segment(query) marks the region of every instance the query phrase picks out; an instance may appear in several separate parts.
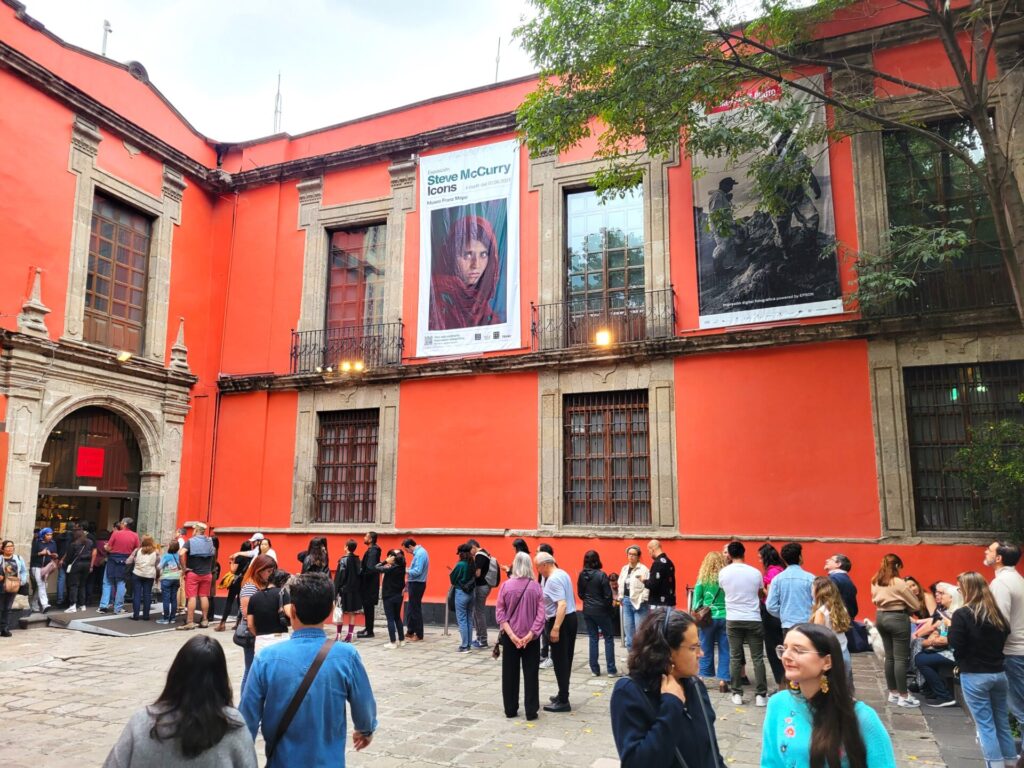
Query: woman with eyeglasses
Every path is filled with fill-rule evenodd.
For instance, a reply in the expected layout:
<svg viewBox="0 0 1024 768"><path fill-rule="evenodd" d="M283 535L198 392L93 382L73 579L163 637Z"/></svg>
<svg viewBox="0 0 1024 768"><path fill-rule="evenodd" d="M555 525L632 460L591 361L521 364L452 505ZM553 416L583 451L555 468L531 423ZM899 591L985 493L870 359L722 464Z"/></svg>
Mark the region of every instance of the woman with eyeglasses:
<svg viewBox="0 0 1024 768"><path fill-rule="evenodd" d="M896 762L890 737L876 712L864 702L854 701L848 685L845 666L839 642L834 631L825 625L805 623L790 629L776 653L782 661L788 688L769 699L763 730L761 768L787 768L791 766L812 766L819 768L895 768Z"/></svg>
<svg viewBox="0 0 1024 768"><path fill-rule="evenodd" d="M714 724L715 716L705 685L699 676L699 664L702 653L696 623L690 614L670 608L653 610L642 622L635 635L628 661L629 676L618 680L611 698L612 731L622 768L726 768L718 747Z"/></svg>

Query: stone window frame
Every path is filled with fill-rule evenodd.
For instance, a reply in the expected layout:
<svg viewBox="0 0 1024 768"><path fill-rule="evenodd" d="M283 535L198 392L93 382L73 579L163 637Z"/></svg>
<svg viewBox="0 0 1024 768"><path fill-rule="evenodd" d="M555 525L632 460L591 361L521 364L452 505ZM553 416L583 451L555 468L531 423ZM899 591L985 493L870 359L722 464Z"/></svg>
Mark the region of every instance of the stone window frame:
<svg viewBox="0 0 1024 768"><path fill-rule="evenodd" d="M615 365L608 367L582 367L571 370L543 370L539 375L539 504L538 529L583 535L617 535L643 536L646 532L654 536L679 532L679 511L676 432L674 398L674 359L666 359L637 364L626 369ZM564 523L564 451L563 406L565 394L597 393L644 389L648 392L650 491L651 525L646 527L631 526L577 525Z"/></svg>
<svg viewBox="0 0 1024 768"><path fill-rule="evenodd" d="M882 535L944 541L986 542L992 540L989 533L918 531L912 479L904 380L903 371L910 367L948 365L971 365L1024 359L1024 334L1015 333L969 334L949 332L931 338L907 337L869 340L867 349Z"/></svg>
<svg viewBox="0 0 1024 768"><path fill-rule="evenodd" d="M187 186L182 174L164 164L161 196L157 197L97 167L98 147L103 138L97 126L77 115L72 126L69 170L76 178L65 322L61 340L89 344L84 338L85 289L88 273L88 253L95 194L101 193L152 218L152 229L146 286L146 304L141 358L163 366L166 354L172 247L174 227L181 224L183 192ZM137 152L135 148L125 144L127 150Z"/></svg>
<svg viewBox="0 0 1024 768"><path fill-rule="evenodd" d="M529 158L530 190L539 192L538 219L538 304L558 304L565 300L565 278L566 224L565 207L566 193L593 188L592 177L607 164L605 160L596 159L561 163L554 152ZM645 152L637 154L636 163L643 171L645 278L644 290L648 292L673 287L670 267L668 170L679 165L679 153L677 149L672 154L652 156Z"/></svg>
<svg viewBox="0 0 1024 768"><path fill-rule="evenodd" d="M296 332L321 331L325 329L328 277L328 263L330 232L334 230L382 224L386 226L385 286L383 296L383 323L399 322L402 307L406 216L415 206L416 157L407 161L392 164L388 169L391 179L391 194L383 197L325 206L323 202L323 176L297 182L299 197L298 228L305 231L301 303Z"/></svg>
<svg viewBox="0 0 1024 768"><path fill-rule="evenodd" d="M291 522L293 528L322 530L335 533L364 532L369 525L389 529L394 525L397 478L398 425L399 407L399 383L362 385L346 387L324 387L300 390L298 397ZM366 409L378 410L378 435L375 514L373 523L324 523L315 521L314 498L320 413Z"/></svg>

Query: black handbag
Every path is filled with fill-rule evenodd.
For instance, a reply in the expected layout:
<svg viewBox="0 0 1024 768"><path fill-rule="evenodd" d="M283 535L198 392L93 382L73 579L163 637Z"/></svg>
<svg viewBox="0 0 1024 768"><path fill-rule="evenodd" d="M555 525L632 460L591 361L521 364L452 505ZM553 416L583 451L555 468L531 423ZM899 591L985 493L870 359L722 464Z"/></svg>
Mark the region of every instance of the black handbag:
<svg viewBox="0 0 1024 768"><path fill-rule="evenodd" d="M254 643L255 636L250 631L247 622L244 617L235 624L233 636L233 641L237 646L245 647Z"/></svg>

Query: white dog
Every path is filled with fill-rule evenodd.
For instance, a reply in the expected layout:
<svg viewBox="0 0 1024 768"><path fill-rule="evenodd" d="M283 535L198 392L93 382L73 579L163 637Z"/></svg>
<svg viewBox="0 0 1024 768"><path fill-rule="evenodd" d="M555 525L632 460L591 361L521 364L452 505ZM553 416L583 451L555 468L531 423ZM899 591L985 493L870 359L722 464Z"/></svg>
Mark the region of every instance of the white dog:
<svg viewBox="0 0 1024 768"><path fill-rule="evenodd" d="M885 654L883 641L876 627L870 619L865 618L862 622L867 630L869 642L875 655L879 661L884 662L885 658Z"/></svg>

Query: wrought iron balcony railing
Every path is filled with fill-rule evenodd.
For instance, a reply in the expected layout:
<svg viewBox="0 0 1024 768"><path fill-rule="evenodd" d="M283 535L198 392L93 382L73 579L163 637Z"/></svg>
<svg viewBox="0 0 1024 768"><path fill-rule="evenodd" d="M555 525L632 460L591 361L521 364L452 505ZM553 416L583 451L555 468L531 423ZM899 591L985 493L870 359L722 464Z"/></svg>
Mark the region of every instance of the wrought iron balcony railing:
<svg viewBox="0 0 1024 768"><path fill-rule="evenodd" d="M1014 296L1004 264L980 264L977 259L971 259L965 263L953 263L938 269L921 272L915 277L916 285L906 295L889 300L877 305L867 305L861 308L864 316L879 318L922 315L1000 307L1014 306Z"/></svg>
<svg viewBox="0 0 1024 768"><path fill-rule="evenodd" d="M378 367L401 365L403 346L403 322L396 322L298 332L292 330L291 373L313 372L319 369L336 368L343 362L361 362L367 370Z"/></svg>
<svg viewBox="0 0 1024 768"><path fill-rule="evenodd" d="M621 290L570 298L560 303L531 306L532 319L531 324L532 346L534 350L568 349L576 346L614 344L672 337L675 333L674 289L647 291L641 289Z"/></svg>

